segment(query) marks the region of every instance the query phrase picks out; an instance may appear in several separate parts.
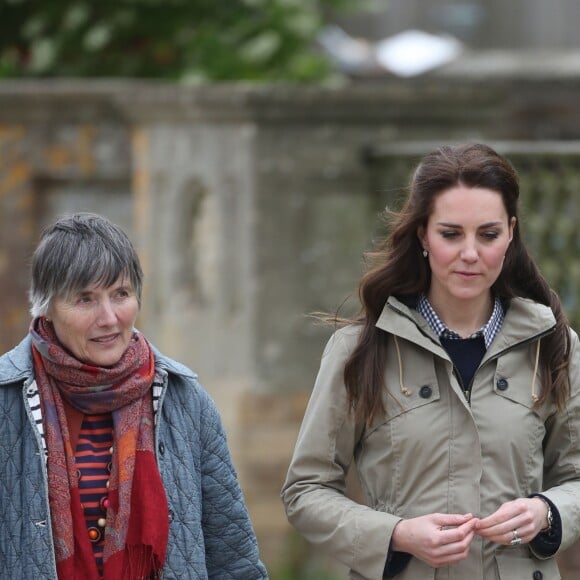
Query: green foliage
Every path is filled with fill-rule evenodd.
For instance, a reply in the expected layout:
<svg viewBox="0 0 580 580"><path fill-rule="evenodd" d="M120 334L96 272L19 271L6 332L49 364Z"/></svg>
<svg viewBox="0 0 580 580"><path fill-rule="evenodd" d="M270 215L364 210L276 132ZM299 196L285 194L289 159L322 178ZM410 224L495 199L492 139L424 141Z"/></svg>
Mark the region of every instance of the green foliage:
<svg viewBox="0 0 580 580"><path fill-rule="evenodd" d="M354 2L354 0L103 0L96 2L85 0L52 0L44 2L32 0L3 0L0 4L0 78L33 77L129 77L172 79L191 82L233 80L237 79L274 81L281 80L308 81L324 77L330 71L327 61L315 48L313 39L322 25L324 12Z"/></svg>

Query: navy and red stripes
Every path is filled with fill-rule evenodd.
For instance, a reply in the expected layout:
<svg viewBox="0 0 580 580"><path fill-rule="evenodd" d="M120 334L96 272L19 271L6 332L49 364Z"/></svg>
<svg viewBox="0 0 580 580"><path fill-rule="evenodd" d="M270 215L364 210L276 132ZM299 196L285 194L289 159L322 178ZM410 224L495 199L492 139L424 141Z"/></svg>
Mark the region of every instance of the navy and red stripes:
<svg viewBox="0 0 580 580"><path fill-rule="evenodd" d="M105 529L103 525L106 517L106 498L108 494L107 484L110 477L110 469L112 458L113 432L113 422L111 413L95 415L85 415L82 422L75 451L75 459L79 474L78 486L88 532L91 541L99 573L102 574L103 564L104 536Z"/></svg>

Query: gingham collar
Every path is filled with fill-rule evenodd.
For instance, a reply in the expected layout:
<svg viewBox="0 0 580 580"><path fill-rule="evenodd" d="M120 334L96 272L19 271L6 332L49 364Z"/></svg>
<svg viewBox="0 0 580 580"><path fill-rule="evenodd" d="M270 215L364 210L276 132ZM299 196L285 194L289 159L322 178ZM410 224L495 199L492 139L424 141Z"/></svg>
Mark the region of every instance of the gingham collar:
<svg viewBox="0 0 580 580"><path fill-rule="evenodd" d="M425 294L421 294L417 304L416 309L426 320L434 332L440 337L452 339L462 339L460 335L446 326L439 317L428 300ZM501 327L505 317L505 313L500 300L496 297L494 301L494 307L490 319L477 331L472 334L469 338L474 338L482 334L486 348L490 346Z"/></svg>

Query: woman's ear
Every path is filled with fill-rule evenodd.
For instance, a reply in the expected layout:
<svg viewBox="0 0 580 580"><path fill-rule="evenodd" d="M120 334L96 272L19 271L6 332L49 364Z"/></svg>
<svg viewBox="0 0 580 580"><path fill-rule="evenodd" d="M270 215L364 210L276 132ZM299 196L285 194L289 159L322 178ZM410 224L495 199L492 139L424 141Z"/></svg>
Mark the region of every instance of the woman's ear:
<svg viewBox="0 0 580 580"><path fill-rule="evenodd" d="M423 249L428 251L428 249L425 244L425 230L423 226L420 226L417 230L417 236L419 240L420 244Z"/></svg>
<svg viewBox="0 0 580 580"><path fill-rule="evenodd" d="M514 216L510 219L509 230L509 242L511 242L513 238L513 235L515 227L517 222L517 218Z"/></svg>

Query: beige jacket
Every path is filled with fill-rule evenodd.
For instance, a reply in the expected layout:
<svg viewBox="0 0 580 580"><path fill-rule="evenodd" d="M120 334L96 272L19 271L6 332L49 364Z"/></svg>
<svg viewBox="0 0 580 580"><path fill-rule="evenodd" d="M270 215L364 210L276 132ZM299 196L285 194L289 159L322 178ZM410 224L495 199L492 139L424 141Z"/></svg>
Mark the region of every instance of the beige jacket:
<svg viewBox="0 0 580 580"><path fill-rule="evenodd" d="M577 335L573 333L570 374L572 395L564 412L559 415L550 403L534 411L532 395L541 389L536 362L540 337L550 332L555 323L551 310L528 300L513 299L503 325L484 357L474 379L469 404L455 376L450 359L422 316L390 297L376 326L389 333L386 368L385 413L367 430L355 424L347 411L343 373L344 363L356 343L358 330L351 326L334 333L323 354L319 372L300 432L282 495L289 521L308 539L350 567L352 579L381 579L393 529L399 520L431 513L469 513L483 517L495 511L503 502L541 491L557 506L563 522L562 551L580 536L580 355ZM489 543L475 536L468 559L451 567L433 569L414 557L398 578L402 580L475 580L560 579L555 559L538 560L527 545L508 547ZM345 498L345 474L354 458L368 507Z"/></svg>

